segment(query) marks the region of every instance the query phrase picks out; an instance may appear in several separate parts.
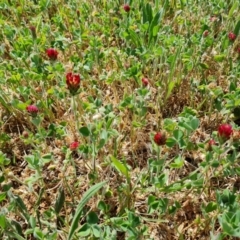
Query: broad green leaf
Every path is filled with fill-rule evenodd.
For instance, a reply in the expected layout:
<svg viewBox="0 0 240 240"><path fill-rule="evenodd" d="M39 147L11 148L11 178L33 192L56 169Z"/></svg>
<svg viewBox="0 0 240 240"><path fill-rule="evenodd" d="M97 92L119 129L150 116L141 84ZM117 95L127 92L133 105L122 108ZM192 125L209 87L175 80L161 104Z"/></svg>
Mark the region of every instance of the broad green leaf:
<svg viewBox="0 0 240 240"><path fill-rule="evenodd" d="M183 110L179 115L179 116L184 117L188 117L189 115L196 116L197 114L197 110L190 107L186 107L186 105Z"/></svg>
<svg viewBox="0 0 240 240"><path fill-rule="evenodd" d="M171 59L170 69L170 73L168 79L168 88L167 93L165 99L166 99L171 95L172 91L174 88L177 82L177 81L173 79L173 76L175 71L175 67L178 59L180 55L181 49L181 47L179 47L175 55L174 54L172 61Z"/></svg>
<svg viewBox="0 0 240 240"><path fill-rule="evenodd" d="M159 30L159 26L154 26L153 31L152 29L152 33L153 37L156 37Z"/></svg>
<svg viewBox="0 0 240 240"><path fill-rule="evenodd" d="M205 208L205 211L208 213L213 211L217 209L217 203L215 202L209 202Z"/></svg>
<svg viewBox="0 0 240 240"><path fill-rule="evenodd" d="M232 236L234 230L233 229L231 224L227 221L226 222L226 218L223 214L223 217L218 217L220 218L219 221L222 228L224 232L231 236Z"/></svg>
<svg viewBox="0 0 240 240"><path fill-rule="evenodd" d="M44 154L42 157L43 159L48 161L52 160L52 153L47 153L49 154Z"/></svg>
<svg viewBox="0 0 240 240"><path fill-rule="evenodd" d="M0 192L0 201L1 203L4 199L5 201L6 196L6 192L2 192L1 194Z"/></svg>
<svg viewBox="0 0 240 240"><path fill-rule="evenodd" d="M19 235L23 235L22 228L19 222L18 222L14 220L12 220L11 223L12 226L14 226L16 230Z"/></svg>
<svg viewBox="0 0 240 240"><path fill-rule="evenodd" d="M150 205L151 205L156 201L156 197L153 195L149 195L148 198L147 204Z"/></svg>
<svg viewBox="0 0 240 240"><path fill-rule="evenodd" d="M90 132L88 128L86 127L81 127L79 130L79 131L82 135L86 137L90 135Z"/></svg>
<svg viewBox="0 0 240 240"><path fill-rule="evenodd" d="M71 240L72 238L74 233L78 227L78 222L81 215L82 211L84 207L91 197L95 195L106 183L106 181L104 181L96 184L90 188L87 192L85 192L81 200L78 205L73 219L71 224L68 236L68 238L66 239Z"/></svg>
<svg viewBox="0 0 240 240"><path fill-rule="evenodd" d="M180 157L177 157L174 161L174 163L171 163L170 166L172 168L181 168L184 164L184 159L179 156Z"/></svg>
<svg viewBox="0 0 240 240"><path fill-rule="evenodd" d="M230 19L232 17L235 10L237 10L239 4L238 0L237 2L236 0L229 11L229 14L228 15Z"/></svg>
<svg viewBox="0 0 240 240"><path fill-rule="evenodd" d="M98 146L97 144L97 149L100 149L105 145L106 141L105 139L100 139Z"/></svg>
<svg viewBox="0 0 240 240"><path fill-rule="evenodd" d="M144 5L143 8L143 24L145 24L147 22L151 23L153 17L152 12L152 6L148 3Z"/></svg>
<svg viewBox="0 0 240 240"><path fill-rule="evenodd" d="M192 130L196 130L199 126L199 120L197 118L193 118L190 122L190 127L191 125Z"/></svg>
<svg viewBox="0 0 240 240"><path fill-rule="evenodd" d="M200 67L204 69L209 69L209 66L205 63L199 63Z"/></svg>
<svg viewBox="0 0 240 240"><path fill-rule="evenodd" d="M169 118L165 118L167 119L164 119L164 128L166 131L171 132L176 128L177 124L175 121Z"/></svg>
<svg viewBox="0 0 240 240"><path fill-rule="evenodd" d="M137 47L141 47L142 46L141 41L137 33L134 31L130 29L128 31L131 38L131 39L135 45Z"/></svg>
<svg viewBox="0 0 240 240"><path fill-rule="evenodd" d="M214 56L214 60L217 62L222 62L226 57L226 55L222 54L220 55L216 55Z"/></svg>
<svg viewBox="0 0 240 240"><path fill-rule="evenodd" d="M175 139L179 142L183 136L184 135L183 131L179 130L181 129L177 129L173 131L173 135Z"/></svg>
<svg viewBox="0 0 240 240"><path fill-rule="evenodd" d="M240 26L240 20L239 20L236 25L234 31L234 32L237 36L239 34ZM238 2L238 4L239 4L239 3Z"/></svg>
<svg viewBox="0 0 240 240"><path fill-rule="evenodd" d="M37 127L40 125L41 121L42 121L40 117L37 116L32 118L32 123Z"/></svg>
<svg viewBox="0 0 240 240"><path fill-rule="evenodd" d="M64 189L61 187L59 190L58 196L54 207L55 211L57 215L59 214L63 206L65 200L65 196Z"/></svg>
<svg viewBox="0 0 240 240"><path fill-rule="evenodd" d="M40 0L39 4L41 8L42 11L45 11L48 7L50 3L50 0Z"/></svg>
<svg viewBox="0 0 240 240"><path fill-rule="evenodd" d="M179 122L179 126L180 126L186 129L187 130L192 131L192 127L189 125L190 124L184 121L180 121L182 122Z"/></svg>
<svg viewBox="0 0 240 240"><path fill-rule="evenodd" d="M3 229L5 229L6 225L6 217L4 215L0 215L0 227Z"/></svg>
<svg viewBox="0 0 240 240"><path fill-rule="evenodd" d="M90 224L97 224L99 220L97 214L94 212L93 211L89 212L89 214L87 216L87 222Z"/></svg>
<svg viewBox="0 0 240 240"><path fill-rule="evenodd" d="M128 174L128 170L126 166L113 156L111 156L111 159L113 164L116 169L128 179L129 178Z"/></svg>
<svg viewBox="0 0 240 240"><path fill-rule="evenodd" d="M31 228L33 228L33 230L36 226L36 218L32 216L31 215L29 221Z"/></svg>
<svg viewBox="0 0 240 240"><path fill-rule="evenodd" d="M43 239L44 238L44 234L41 229L40 230L37 226L34 230L34 234L33 232L34 237L36 237L38 239Z"/></svg>
<svg viewBox="0 0 240 240"><path fill-rule="evenodd" d="M175 138L168 138L166 142L166 145L169 147L173 147L177 142Z"/></svg>
<svg viewBox="0 0 240 240"><path fill-rule="evenodd" d="M29 216L30 218L27 208L22 200L19 196L15 195L14 198L20 212L22 212L22 213L26 219L28 222L29 220Z"/></svg>
<svg viewBox="0 0 240 240"><path fill-rule="evenodd" d="M4 97L0 96L0 102L3 107L9 112L12 112L12 105L10 104L9 106L8 101L5 100Z"/></svg>
<svg viewBox="0 0 240 240"><path fill-rule="evenodd" d="M11 237L12 237L12 239L22 240L26 240L26 238L24 238L18 234L11 231L12 232L8 231L5 231L5 235ZM10 237L9 239L11 239Z"/></svg>
<svg viewBox="0 0 240 240"><path fill-rule="evenodd" d="M104 212L106 212L109 208L109 206L103 201L99 201L98 205L98 209L99 209ZM106 197L106 194L105 195Z"/></svg>
<svg viewBox="0 0 240 240"><path fill-rule="evenodd" d="M78 236L82 237L86 237L90 235L91 233L91 228L90 224L86 223L84 224L83 225L83 226L79 229Z"/></svg>
<svg viewBox="0 0 240 240"><path fill-rule="evenodd" d="M191 185L194 187L198 187L196 188L202 187L204 183L203 178L196 180L191 182Z"/></svg>
<svg viewBox="0 0 240 240"><path fill-rule="evenodd" d="M87 223L85 223L80 229L78 233L78 236L85 237L89 236L91 233L91 226Z"/></svg>
<svg viewBox="0 0 240 240"><path fill-rule="evenodd" d="M182 190L183 186L181 183L175 183L169 186L164 189L165 192L175 192L181 190Z"/></svg>
<svg viewBox="0 0 240 240"><path fill-rule="evenodd" d="M176 81L170 81L168 85L167 94L166 95L166 99L168 99L172 92L176 84Z"/></svg>
<svg viewBox="0 0 240 240"><path fill-rule="evenodd" d="M98 225L94 225L90 228L92 228L93 236L94 234L95 238L100 239L101 234L101 230Z"/></svg>
<svg viewBox="0 0 240 240"><path fill-rule="evenodd" d="M154 27L159 25L160 22L163 14L163 10L161 9L160 11L156 13L156 14L152 20L150 25L149 28L148 32L149 34L149 40L148 44L150 45L151 42L153 37L154 37Z"/></svg>

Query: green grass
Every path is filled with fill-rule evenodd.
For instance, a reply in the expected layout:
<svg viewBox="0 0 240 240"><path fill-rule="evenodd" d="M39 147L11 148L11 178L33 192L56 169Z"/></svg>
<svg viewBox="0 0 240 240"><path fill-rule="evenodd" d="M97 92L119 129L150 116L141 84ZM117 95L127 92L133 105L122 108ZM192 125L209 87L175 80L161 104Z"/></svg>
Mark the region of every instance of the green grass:
<svg viewBox="0 0 240 240"><path fill-rule="evenodd" d="M147 1L143 0L118 1L112 0L72 1L56 0L1 0L0 7L0 182L0 239L40 239L44 240L87 239L126 240L189 239L238 239L240 235L240 153L239 148L240 138L239 103L240 24L239 3L235 0L188 1L184 0ZM130 11L125 11L124 4L130 5ZM58 53L51 51L45 52L52 47Z"/></svg>

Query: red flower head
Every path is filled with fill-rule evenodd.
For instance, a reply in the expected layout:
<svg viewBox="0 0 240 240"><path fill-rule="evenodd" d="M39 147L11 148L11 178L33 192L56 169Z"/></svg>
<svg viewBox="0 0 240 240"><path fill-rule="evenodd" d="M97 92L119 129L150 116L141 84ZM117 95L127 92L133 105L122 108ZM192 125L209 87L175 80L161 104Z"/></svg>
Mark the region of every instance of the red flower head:
<svg viewBox="0 0 240 240"><path fill-rule="evenodd" d="M210 139L208 143L210 146L215 145L216 145L216 143L214 139Z"/></svg>
<svg viewBox="0 0 240 240"><path fill-rule="evenodd" d="M234 41L236 38L236 34L235 34L232 32L231 31L228 35L228 37L230 41Z"/></svg>
<svg viewBox="0 0 240 240"><path fill-rule="evenodd" d="M71 151L72 150L73 151L77 149L79 145L80 144L76 141L75 141L71 143L69 147Z"/></svg>
<svg viewBox="0 0 240 240"><path fill-rule="evenodd" d="M146 86L144 87L148 86L149 82L147 78L142 78L142 82L143 86Z"/></svg>
<svg viewBox="0 0 240 240"><path fill-rule="evenodd" d="M46 54L48 55L49 59L54 60L56 60L58 55L58 51L52 48L50 48L46 50Z"/></svg>
<svg viewBox="0 0 240 240"><path fill-rule="evenodd" d="M154 141L158 146L163 145L166 143L166 137L165 133L157 132L154 137Z"/></svg>
<svg viewBox="0 0 240 240"><path fill-rule="evenodd" d="M26 109L34 118L36 116L38 112L38 108L34 105L30 105L26 107Z"/></svg>
<svg viewBox="0 0 240 240"><path fill-rule="evenodd" d="M229 124L221 124L218 128L218 133L219 137L220 137L224 139L229 139L233 133L233 130L231 125Z"/></svg>
<svg viewBox="0 0 240 240"><path fill-rule="evenodd" d="M212 151L210 150L212 150L212 146L215 145L216 145L216 143L214 139L210 139L207 144L206 146L206 150Z"/></svg>
<svg viewBox="0 0 240 240"><path fill-rule="evenodd" d="M80 75L71 73L67 73L66 78L66 82L69 90L72 95L75 95L77 92L80 86Z"/></svg>
<svg viewBox="0 0 240 240"><path fill-rule="evenodd" d="M127 4L126 3L123 7L123 8L125 12L129 12L130 10L130 6Z"/></svg>

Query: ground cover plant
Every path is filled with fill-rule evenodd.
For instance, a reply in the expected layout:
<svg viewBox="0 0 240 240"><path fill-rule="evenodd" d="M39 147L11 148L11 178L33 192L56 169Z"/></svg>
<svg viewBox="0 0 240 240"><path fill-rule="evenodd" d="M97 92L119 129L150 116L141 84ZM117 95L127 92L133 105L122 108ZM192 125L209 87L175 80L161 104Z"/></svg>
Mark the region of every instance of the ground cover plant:
<svg viewBox="0 0 240 240"><path fill-rule="evenodd" d="M239 2L235 0L211 0L207 1L175 0L131 0L127 1L117 0L1 0L0 5L0 177L0 239L44 239L48 240L63 239L120 239L136 240L179 239L212 239L219 240L240 238L240 126L240 89L239 85L240 41L240 25Z"/></svg>

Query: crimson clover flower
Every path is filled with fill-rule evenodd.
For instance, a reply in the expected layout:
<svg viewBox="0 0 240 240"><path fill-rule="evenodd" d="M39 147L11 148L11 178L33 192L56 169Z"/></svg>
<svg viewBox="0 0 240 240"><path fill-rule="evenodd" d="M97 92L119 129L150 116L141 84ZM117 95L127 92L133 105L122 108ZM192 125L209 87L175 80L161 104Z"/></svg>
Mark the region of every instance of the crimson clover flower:
<svg viewBox="0 0 240 240"><path fill-rule="evenodd" d="M234 32L229 32L228 37L230 41L234 41L236 38L236 34L232 33Z"/></svg>
<svg viewBox="0 0 240 240"><path fill-rule="evenodd" d="M32 114L30 115L34 117L37 116L38 110L37 106L33 105L30 105L26 107L26 111L27 109L28 113Z"/></svg>
<svg viewBox="0 0 240 240"><path fill-rule="evenodd" d="M218 128L218 133L219 137L221 137L222 139L226 139L225 140L230 138L233 133L233 130L231 125L229 124L221 124Z"/></svg>
<svg viewBox="0 0 240 240"><path fill-rule="evenodd" d="M71 151L72 150L73 151L77 149L79 145L79 142L75 141L71 143L69 147Z"/></svg>
<svg viewBox="0 0 240 240"><path fill-rule="evenodd" d="M125 4L123 7L123 8L125 12L129 12L131 8L130 7L128 4Z"/></svg>
<svg viewBox="0 0 240 240"><path fill-rule="evenodd" d="M144 78L146 77L142 78L142 83L144 87L148 86L149 82L148 78Z"/></svg>
<svg viewBox="0 0 240 240"><path fill-rule="evenodd" d="M166 143L166 137L165 133L159 132L157 132L154 136L154 141L158 146L163 145Z"/></svg>
<svg viewBox="0 0 240 240"><path fill-rule="evenodd" d="M80 86L80 76L79 74L67 73L66 78L66 83L69 90L72 95L75 95L77 92Z"/></svg>
<svg viewBox="0 0 240 240"><path fill-rule="evenodd" d="M56 60L58 55L58 51L57 50L53 48L50 48L46 50L46 53L49 58L49 59L54 60Z"/></svg>

